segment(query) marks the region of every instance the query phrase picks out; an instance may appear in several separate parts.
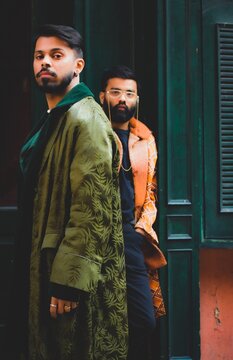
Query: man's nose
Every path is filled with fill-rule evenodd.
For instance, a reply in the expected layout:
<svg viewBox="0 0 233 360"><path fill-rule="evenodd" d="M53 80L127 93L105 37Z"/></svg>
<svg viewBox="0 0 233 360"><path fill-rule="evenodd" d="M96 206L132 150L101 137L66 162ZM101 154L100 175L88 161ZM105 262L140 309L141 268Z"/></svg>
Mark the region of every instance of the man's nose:
<svg viewBox="0 0 233 360"><path fill-rule="evenodd" d="M119 98L121 100L119 101L124 101L125 103L126 99L126 94L123 92L122 92Z"/></svg>
<svg viewBox="0 0 233 360"><path fill-rule="evenodd" d="M49 56L44 56L44 57L41 64L42 67L46 67L46 68L50 66L51 66L51 61Z"/></svg>

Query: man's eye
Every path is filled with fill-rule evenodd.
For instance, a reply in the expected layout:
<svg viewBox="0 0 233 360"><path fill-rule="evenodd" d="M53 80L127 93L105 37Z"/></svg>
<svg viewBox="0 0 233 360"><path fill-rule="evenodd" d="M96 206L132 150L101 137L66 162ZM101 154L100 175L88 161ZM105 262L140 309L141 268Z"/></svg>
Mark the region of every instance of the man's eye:
<svg viewBox="0 0 233 360"><path fill-rule="evenodd" d="M43 59L43 56L41 55L36 55L35 58L37 60L39 60Z"/></svg>
<svg viewBox="0 0 233 360"><path fill-rule="evenodd" d="M136 95L134 93L130 92L126 92L127 97L130 98L132 98Z"/></svg>
<svg viewBox="0 0 233 360"><path fill-rule="evenodd" d="M121 92L117 90L111 90L111 94L114 96L116 96L120 95Z"/></svg>
<svg viewBox="0 0 233 360"><path fill-rule="evenodd" d="M63 56L62 55L58 53L54 53L56 54L53 54L53 58L58 59L59 59Z"/></svg>

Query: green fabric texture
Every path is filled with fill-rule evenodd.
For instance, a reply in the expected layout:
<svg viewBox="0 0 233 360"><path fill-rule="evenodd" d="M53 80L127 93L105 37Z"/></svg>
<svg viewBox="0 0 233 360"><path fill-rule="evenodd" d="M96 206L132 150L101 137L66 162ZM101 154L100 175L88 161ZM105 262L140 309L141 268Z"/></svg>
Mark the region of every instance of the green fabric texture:
<svg viewBox="0 0 233 360"><path fill-rule="evenodd" d="M128 335L125 267L118 176L119 155L110 123L100 107L91 96L85 97L66 109L67 104L75 100L71 94L58 105L63 109L56 121L56 125L46 144L40 166L34 202L32 236L32 247L30 265L29 324L29 360L126 360ZM78 309L68 314L61 315L55 320L51 319L49 312L50 299L48 295L49 281L62 285L82 290Z"/></svg>

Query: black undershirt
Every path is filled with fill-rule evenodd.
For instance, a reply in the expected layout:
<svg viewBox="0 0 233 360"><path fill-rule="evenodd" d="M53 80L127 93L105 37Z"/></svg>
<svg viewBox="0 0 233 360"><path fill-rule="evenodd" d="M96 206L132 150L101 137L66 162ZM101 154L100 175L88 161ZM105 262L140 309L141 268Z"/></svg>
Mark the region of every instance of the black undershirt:
<svg viewBox="0 0 233 360"><path fill-rule="evenodd" d="M129 156L128 143L130 130L114 129L119 138L122 144L123 149L123 153L122 166L120 170L119 179L121 199L121 203L122 217L123 223L134 223L134 191L133 178L130 160Z"/></svg>

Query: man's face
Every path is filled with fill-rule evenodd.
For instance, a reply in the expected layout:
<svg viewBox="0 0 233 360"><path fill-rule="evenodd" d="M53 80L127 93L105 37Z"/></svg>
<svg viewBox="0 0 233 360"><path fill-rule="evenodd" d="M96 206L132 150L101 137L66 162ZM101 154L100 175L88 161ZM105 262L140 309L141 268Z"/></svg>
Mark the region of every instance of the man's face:
<svg viewBox="0 0 233 360"><path fill-rule="evenodd" d="M106 91L100 93L100 100L103 104L103 108L107 116L110 117L113 123L125 123L129 121L133 116L135 114L137 98L137 84L135 80L129 79L113 78L108 80L108 85L107 83ZM110 109L110 114L108 113Z"/></svg>
<svg viewBox="0 0 233 360"><path fill-rule="evenodd" d="M56 37L42 37L44 36L38 38L35 46L33 66L35 78L38 85L45 93L49 93L58 94L64 92L66 89L69 90L69 86L72 81L76 75L79 71L77 65L83 59L77 59L77 55L76 55L74 50L70 48L66 42Z"/></svg>

